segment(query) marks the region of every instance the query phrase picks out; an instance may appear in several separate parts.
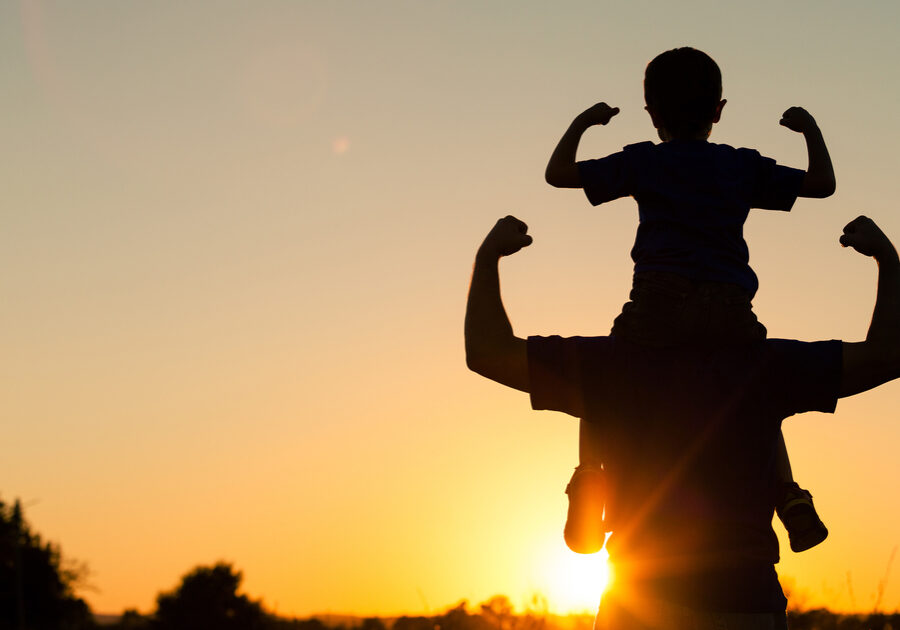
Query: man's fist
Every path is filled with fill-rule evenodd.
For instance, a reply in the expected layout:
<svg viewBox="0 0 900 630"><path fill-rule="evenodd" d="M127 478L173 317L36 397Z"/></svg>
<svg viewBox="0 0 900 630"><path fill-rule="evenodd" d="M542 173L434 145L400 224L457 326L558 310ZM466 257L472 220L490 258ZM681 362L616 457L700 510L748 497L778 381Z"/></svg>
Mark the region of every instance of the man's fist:
<svg viewBox="0 0 900 630"><path fill-rule="evenodd" d="M873 256L877 258L893 251L893 246L890 241L876 224L869 218L865 216L859 216L844 227L843 232L839 240L841 245L845 247L851 247L860 253L869 256Z"/></svg>
<svg viewBox="0 0 900 630"><path fill-rule="evenodd" d="M531 244L533 239L527 232L527 225L515 217L509 215L498 220L486 237L481 246L480 251L498 256L508 256Z"/></svg>

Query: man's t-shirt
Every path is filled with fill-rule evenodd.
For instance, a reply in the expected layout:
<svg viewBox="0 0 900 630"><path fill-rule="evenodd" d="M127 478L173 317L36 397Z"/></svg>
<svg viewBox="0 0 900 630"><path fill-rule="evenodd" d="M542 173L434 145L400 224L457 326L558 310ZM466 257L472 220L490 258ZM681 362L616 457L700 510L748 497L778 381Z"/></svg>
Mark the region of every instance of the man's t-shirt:
<svg viewBox="0 0 900 630"><path fill-rule="evenodd" d="M688 348L652 349L614 337L532 337L527 341L532 408L560 411L596 424L610 489L606 509L613 530L607 546L614 563L629 568L662 597L701 609L741 612L780 612L785 606L772 565L778 561L778 543L771 525L776 491L775 457L781 419L805 411L834 412L839 388L843 346L837 341L807 343L787 340L767 340L757 344L705 349Z"/></svg>
<svg viewBox="0 0 900 630"><path fill-rule="evenodd" d="M638 203L640 221L632 254L636 272L657 271L676 273L697 281L727 282L743 286L752 298L758 287L758 280L749 265L749 252L743 237L743 225L751 208L789 211L796 200L805 172L780 165L754 150L700 141L673 141L657 144L646 142L630 145L622 151L604 158L578 162L580 178L589 201L594 205L631 195Z"/></svg>

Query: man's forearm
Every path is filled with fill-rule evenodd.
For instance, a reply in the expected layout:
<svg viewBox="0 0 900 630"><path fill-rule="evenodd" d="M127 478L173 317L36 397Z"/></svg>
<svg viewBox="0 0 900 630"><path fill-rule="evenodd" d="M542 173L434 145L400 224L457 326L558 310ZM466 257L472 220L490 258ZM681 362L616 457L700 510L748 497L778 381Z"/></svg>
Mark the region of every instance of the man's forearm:
<svg viewBox="0 0 900 630"><path fill-rule="evenodd" d="M479 251L476 257L468 298L465 323L465 335L467 356L478 356L494 345L496 339L513 335L513 330L502 302L499 281L499 257Z"/></svg>
<svg viewBox="0 0 900 630"><path fill-rule="evenodd" d="M502 302L499 280L499 256L479 250L475 263L468 297L465 321L465 345L467 364L470 369L486 377L519 390L528 391L526 348L524 340L516 337Z"/></svg>
<svg viewBox="0 0 900 630"><path fill-rule="evenodd" d="M870 326L867 334L866 341L890 353L895 361L900 357L900 259L894 247L888 243L884 251L875 256L878 267L878 285L876 301Z"/></svg>

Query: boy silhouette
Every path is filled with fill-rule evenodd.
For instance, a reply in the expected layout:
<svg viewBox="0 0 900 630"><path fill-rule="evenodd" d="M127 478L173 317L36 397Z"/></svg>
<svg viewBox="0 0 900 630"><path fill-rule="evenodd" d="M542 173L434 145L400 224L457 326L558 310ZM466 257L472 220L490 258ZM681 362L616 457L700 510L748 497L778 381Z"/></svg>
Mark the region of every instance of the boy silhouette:
<svg viewBox="0 0 900 630"><path fill-rule="evenodd" d="M766 330L752 311L751 302L758 285L742 230L750 208L789 211L797 197L825 198L835 191L835 178L826 145L814 118L801 107L786 109L779 124L804 135L808 153L807 171L782 166L754 150L710 143L708 138L723 109L721 73L716 63L702 51L686 47L663 52L648 64L644 78L645 105L662 143L642 142L600 159L575 161L580 138L589 127L607 124L620 110L600 102L577 116L559 141L546 168L546 182L558 188L582 188L593 206L629 195L637 200L640 220L632 255L635 265L631 298L615 321L610 335L653 348L740 344L766 339ZM576 552L591 553L601 548L604 538L603 510L605 487L601 444L588 422L580 422L579 464L568 486L569 512L565 531L567 544ZM829 533L814 509L811 494L794 482L784 441L780 438L777 470L781 486L775 510L787 529L792 550L801 552L822 542Z"/></svg>

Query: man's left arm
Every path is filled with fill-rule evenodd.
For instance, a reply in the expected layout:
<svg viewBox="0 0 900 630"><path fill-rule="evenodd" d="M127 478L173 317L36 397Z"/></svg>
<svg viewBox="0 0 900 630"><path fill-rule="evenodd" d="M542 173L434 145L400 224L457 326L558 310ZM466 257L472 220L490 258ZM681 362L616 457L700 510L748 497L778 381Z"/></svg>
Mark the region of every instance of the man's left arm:
<svg viewBox="0 0 900 630"><path fill-rule="evenodd" d="M502 302L499 281L499 258L510 255L531 244L532 238L527 233L527 225L513 216L508 216L499 220L486 237L477 253L468 297L465 321L465 346L467 366L473 371L502 384L525 392L529 391L527 340L515 336Z"/></svg>
<svg viewBox="0 0 900 630"><path fill-rule="evenodd" d="M871 219L861 216L846 225L840 241L843 246L852 248L864 255L873 257L878 265L878 279L876 302L865 342L843 343L843 361L841 390L839 396L844 397L854 395L900 377L900 258L891 242Z"/></svg>

